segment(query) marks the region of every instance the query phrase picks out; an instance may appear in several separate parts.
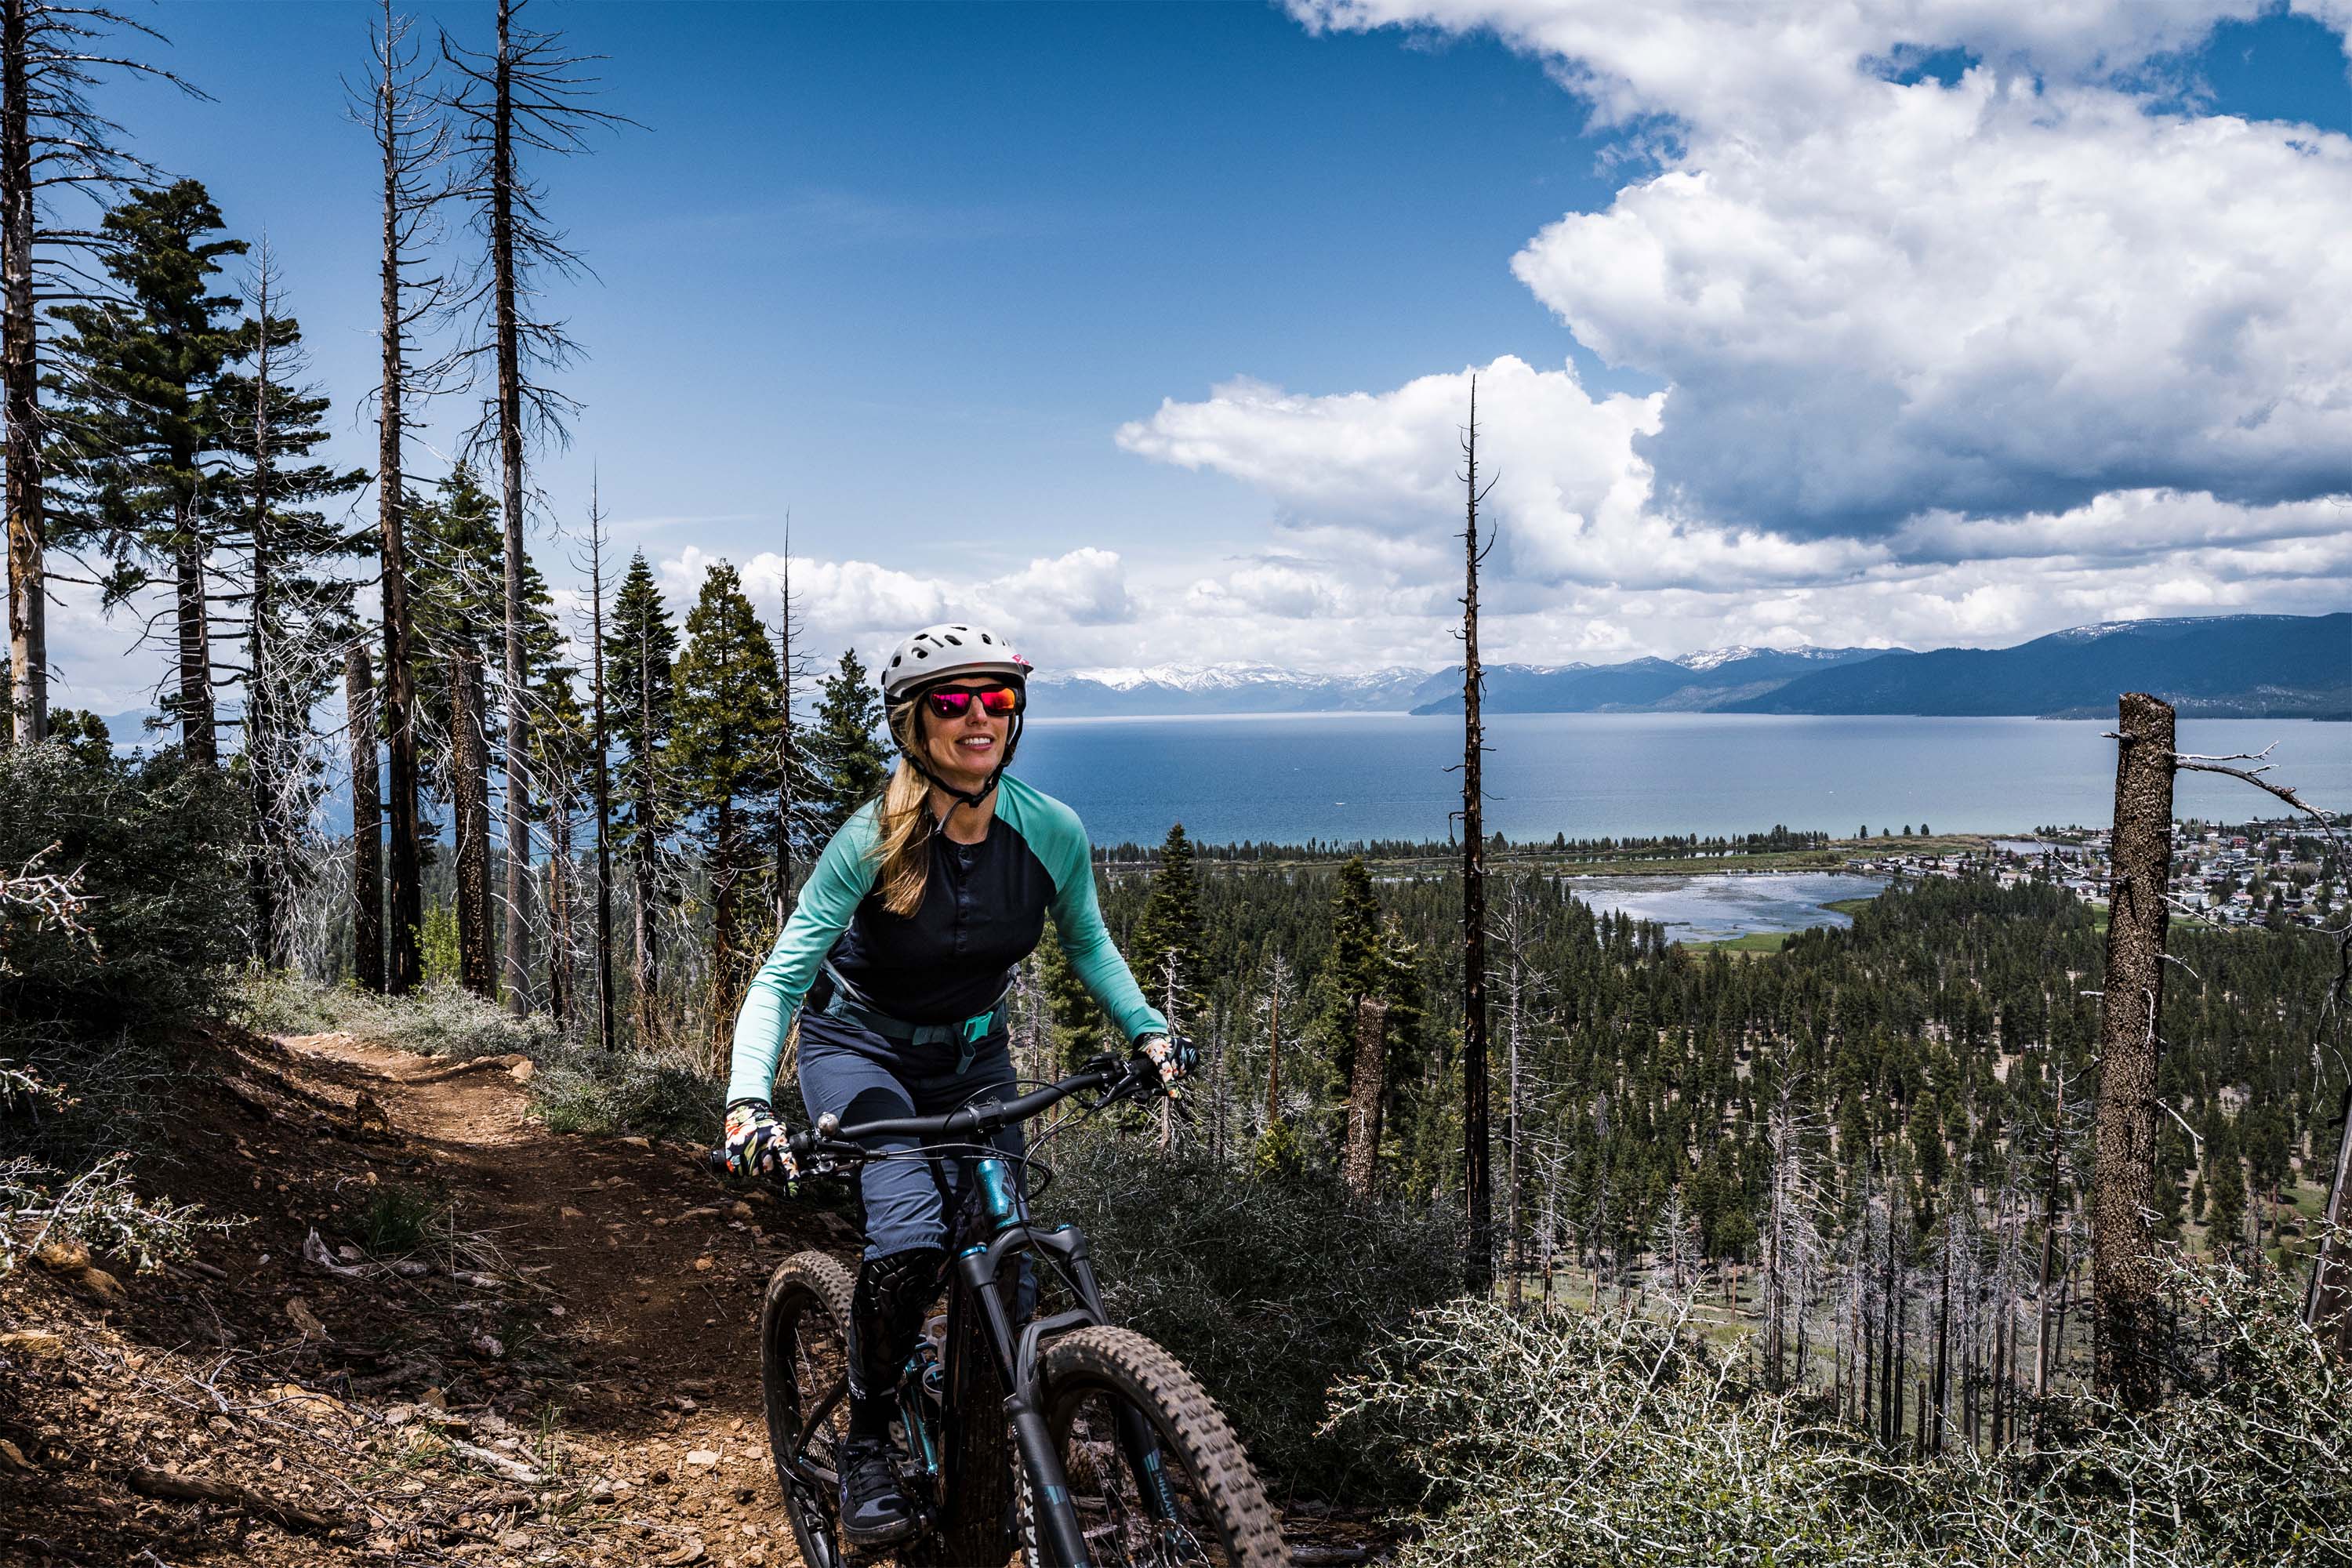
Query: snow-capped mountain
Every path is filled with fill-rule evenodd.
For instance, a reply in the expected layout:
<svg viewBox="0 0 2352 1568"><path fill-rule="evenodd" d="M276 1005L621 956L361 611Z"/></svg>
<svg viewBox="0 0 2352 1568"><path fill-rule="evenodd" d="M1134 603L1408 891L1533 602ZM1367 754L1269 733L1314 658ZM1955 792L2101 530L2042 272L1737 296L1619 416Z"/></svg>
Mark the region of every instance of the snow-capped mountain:
<svg viewBox="0 0 2352 1568"><path fill-rule="evenodd" d="M1036 677L1032 682L1034 712L1041 716L1088 717L1231 713L1403 710L1422 700L1420 689L1433 679L1430 671L1401 666L1352 674L1326 676L1296 673L1260 664L1227 662L1202 667L1111 667Z"/></svg>
<svg viewBox="0 0 2352 1568"><path fill-rule="evenodd" d="M1778 649L1740 645L1685 654L1668 661L1696 672L1712 671L1726 664L1760 658L1782 658L1832 663L1848 662L1881 650L1859 648L1823 648L1808 647L1790 649Z"/></svg>

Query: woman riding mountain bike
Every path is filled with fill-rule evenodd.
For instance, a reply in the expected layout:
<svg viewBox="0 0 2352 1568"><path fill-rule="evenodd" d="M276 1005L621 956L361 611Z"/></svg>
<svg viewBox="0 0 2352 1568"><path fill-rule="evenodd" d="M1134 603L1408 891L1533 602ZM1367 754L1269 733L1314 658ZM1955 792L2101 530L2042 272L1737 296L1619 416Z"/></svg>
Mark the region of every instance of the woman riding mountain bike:
<svg viewBox="0 0 2352 1568"><path fill-rule="evenodd" d="M1148 1002L1104 927L1095 891L1088 839L1074 811L1005 773L1020 737L1030 666L997 636L971 625L939 625L906 637L881 673L888 726L901 755L882 796L856 810L826 846L772 953L752 981L735 1026L726 1124L726 1164L736 1177L798 1173L770 1100L783 1039L799 1015L798 1080L810 1117L848 1123L930 1116L1016 1092L1003 1000L1015 969L1035 948L1049 912L1076 974L1121 1031L1171 1084L1193 1064L1191 1048ZM894 1466L888 1428L925 1310L939 1293L961 1176L958 1159L869 1161L858 1171L866 1240L848 1314L848 1429L840 1468L840 1528L845 1545L862 1551L904 1542L922 1527ZM1022 1170L1023 1133L1015 1123L992 1139L1013 1171ZM876 1139L876 1151L910 1152L912 1140Z"/></svg>

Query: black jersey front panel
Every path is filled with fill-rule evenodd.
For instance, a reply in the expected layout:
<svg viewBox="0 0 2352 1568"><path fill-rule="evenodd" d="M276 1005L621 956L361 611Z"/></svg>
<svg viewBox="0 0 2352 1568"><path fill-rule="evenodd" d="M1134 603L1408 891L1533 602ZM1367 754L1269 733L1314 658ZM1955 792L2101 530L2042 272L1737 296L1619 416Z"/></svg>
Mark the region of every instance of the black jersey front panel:
<svg viewBox="0 0 2352 1568"><path fill-rule="evenodd" d="M829 956L828 966L855 999L890 1016L919 1024L957 1023L990 1007L1003 995L1013 969L1039 942L1056 890L1051 873L1022 837L1000 818L992 818L985 840L965 847L935 832L929 842L929 868L922 900L913 916L898 916L883 906L879 884L865 897Z"/></svg>

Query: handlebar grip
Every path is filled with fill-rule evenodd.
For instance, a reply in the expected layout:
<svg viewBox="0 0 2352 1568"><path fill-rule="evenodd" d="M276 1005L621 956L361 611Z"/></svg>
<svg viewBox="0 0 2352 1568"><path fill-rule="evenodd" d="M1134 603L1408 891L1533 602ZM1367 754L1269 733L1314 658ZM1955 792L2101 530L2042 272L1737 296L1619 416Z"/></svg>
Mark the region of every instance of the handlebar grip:
<svg viewBox="0 0 2352 1568"><path fill-rule="evenodd" d="M729 1174L726 1153L723 1148L703 1151L702 1163L708 1173L721 1176Z"/></svg>

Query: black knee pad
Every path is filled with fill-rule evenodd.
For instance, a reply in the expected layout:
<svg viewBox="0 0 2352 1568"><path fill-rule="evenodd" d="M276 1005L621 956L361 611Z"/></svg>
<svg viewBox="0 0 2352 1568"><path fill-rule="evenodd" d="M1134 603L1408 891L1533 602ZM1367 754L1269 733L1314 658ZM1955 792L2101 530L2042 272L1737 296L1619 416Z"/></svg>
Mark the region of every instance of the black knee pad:
<svg viewBox="0 0 2352 1568"><path fill-rule="evenodd" d="M946 1253L940 1247L919 1247L862 1261L853 1291L851 1320L853 1394L863 1397L878 1395L896 1387L900 1371L914 1347L924 1312L938 1293Z"/></svg>
<svg viewBox="0 0 2352 1568"><path fill-rule="evenodd" d="M856 1280L855 1296L863 1296L885 1320L894 1323L917 1319L939 1291L946 1253L941 1247L917 1247L863 1261Z"/></svg>

